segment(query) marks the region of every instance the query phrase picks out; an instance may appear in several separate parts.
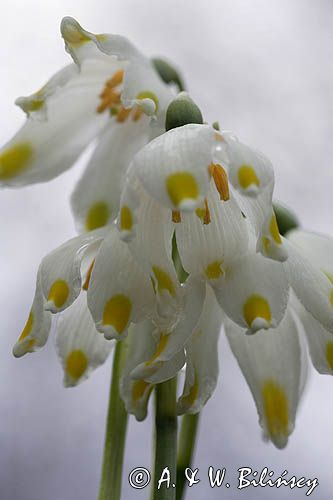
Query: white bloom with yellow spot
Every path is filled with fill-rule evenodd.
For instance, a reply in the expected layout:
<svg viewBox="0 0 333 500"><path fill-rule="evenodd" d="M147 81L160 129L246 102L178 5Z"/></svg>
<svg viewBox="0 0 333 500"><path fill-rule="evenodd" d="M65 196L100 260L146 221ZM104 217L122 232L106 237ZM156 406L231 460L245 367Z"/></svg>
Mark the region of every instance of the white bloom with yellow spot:
<svg viewBox="0 0 333 500"><path fill-rule="evenodd" d="M105 362L114 344L104 339L96 330L95 325L87 307L87 302L86 293L83 291L73 304L60 315L57 324L56 346L64 371L64 385L67 387L74 386L88 378L92 371Z"/></svg>
<svg viewBox="0 0 333 500"><path fill-rule="evenodd" d="M133 369L145 360L151 358L156 350L156 341L153 334L155 327L151 321L146 320L130 327L127 341L128 345L128 354L125 366L122 375L120 383L120 391L128 412L134 414L137 420L143 420L147 414L147 407L150 394L156 383L169 379L175 376L185 363L185 355L184 350L179 351L171 360L160 365L159 370L154 373L147 379L136 379L132 377L132 373Z"/></svg>
<svg viewBox="0 0 333 500"><path fill-rule="evenodd" d="M299 301L293 296L294 307L298 314L308 341L310 354L313 364L319 373L333 374L333 340L332 336L333 296L333 239L323 235L299 230L293 230L288 235L288 239L297 249L298 255L302 255L304 260L299 261L295 256L293 263L295 267L292 277L296 276L294 289ZM300 284L300 272L304 277L304 290ZM314 289L313 284L315 280L319 286ZM297 274L297 268L301 265Z"/></svg>
<svg viewBox="0 0 333 500"><path fill-rule="evenodd" d="M153 140L136 155L127 173L127 178L121 200L121 211L124 206L131 216L131 225L123 228L120 220L120 228L123 232L123 238L129 239L131 234L135 232L136 212L142 189L159 203L172 211L172 220L179 223L185 212L195 212L197 216L206 226L212 222L210 203L216 203L214 199L218 197L221 202L231 202L225 206L233 206L234 217L240 216L241 210L248 221L248 228L257 238L256 249L265 255L275 260L284 261L288 257L277 228L272 206L272 198L274 183L274 173L270 162L260 153L255 152L234 138L231 141L229 133L218 132L208 125L190 124L173 129ZM247 159L254 173L260 181L256 190L252 190L250 196L247 190L241 189L238 181L232 180L241 162L239 155L244 163ZM213 184L216 196L212 195Z"/></svg>
<svg viewBox="0 0 333 500"><path fill-rule="evenodd" d="M95 35L83 29L73 18L65 17L60 25L66 48L75 61L58 72L37 92L30 96L18 98L16 102L28 116L26 122L13 138L0 151L0 184L7 186L23 186L28 184L47 181L59 175L72 166L89 144L95 139L95 148L86 170L72 196L72 207L79 231L91 230L106 225L117 217L119 206L119 197L127 168L134 155L145 143L163 131L166 108L174 94L172 88L164 84L149 59L144 56L124 37L110 34Z"/></svg>
<svg viewBox="0 0 333 500"><path fill-rule="evenodd" d="M107 338L122 338L126 336L128 327L131 322L138 322L151 315L155 303L153 289L149 276L145 274L134 259L126 244L120 240L118 231L115 226L110 226L108 235L104 240L97 254L94 262L87 294L88 305L97 328Z"/></svg>
<svg viewBox="0 0 333 500"><path fill-rule="evenodd" d="M265 438L270 439L279 448L284 448L294 427L296 412L304 386L306 373L304 366L304 361L297 325L291 311L288 311L283 320L277 328L259 332L254 336L245 336L243 331L232 322L226 321L225 330L232 350L249 385L256 404Z"/></svg>
<svg viewBox="0 0 333 500"><path fill-rule="evenodd" d="M281 265L256 254L256 233L265 231L259 226L265 222L264 209L272 214L271 195L262 208L262 200L257 202L253 193L251 199L253 204L258 203L259 209L252 211L250 218L241 210L237 190L229 182L225 169L216 162L216 153L224 146L229 170L233 164L232 156L234 147L236 157L241 149L243 162L249 156L249 163L258 164L257 168L261 183L257 196L261 196L266 189L272 190L274 179L270 163L247 147L234 140L224 144L223 136L207 125L189 124L172 130L152 141L136 155L129 169L121 202L120 214L125 206L131 213L131 227L123 227L121 217L118 223L122 237L128 241L132 251L139 246L136 256L144 266L155 247L160 260L159 268L170 267L170 256L163 255L163 244L170 248L171 237L175 230L178 249L185 270L193 276L199 276L211 285L221 306L232 320L254 332L262 328L276 327L282 319L288 302L289 283L284 269Z"/></svg>
<svg viewBox="0 0 333 500"><path fill-rule="evenodd" d="M308 253L302 250L302 239L299 232L292 233L289 241L280 236L272 204L274 177L270 163L260 154L252 151L234 139L224 142L223 135L214 131L207 125L191 124L172 130L149 143L134 159L129 169L121 202L121 210L125 205L131 216L131 223L126 226L118 221L120 232L138 261L148 271L156 255L160 255L159 266L170 266L170 244L173 228L181 261L189 276L180 289L184 294L184 302L178 299L180 319L169 333L158 326L159 317L155 318L158 330L157 345L154 354L140 363L130 372L133 379L147 382L166 363L185 347L187 362L187 373L183 393L178 403L179 413L199 411L212 392L217 377L216 340L222 320L218 304L226 315L224 320L229 340L254 395L265 435L279 447L285 446L294 426L296 411L306 378L307 366L300 337L302 322L306 331L314 364L322 372L331 373L333 365L332 323L333 319L332 290L333 263L331 259L333 244L325 242L327 249ZM257 187L249 192L239 182L245 175L254 176L249 170L239 173L240 163L254 166L257 182L252 183ZM211 323L212 344L201 344L201 324L209 314ZM181 172L170 195L168 179ZM212 367L211 373L200 358L206 351ZM195 321L189 325L190 305L195 305ZM223 151L223 166L217 163L217 155L220 159ZM301 311L294 292L305 308ZM305 248L312 247L308 237ZM197 154L198 142L202 151ZM316 324L318 335L314 339Z"/></svg>
<svg viewBox="0 0 333 500"><path fill-rule="evenodd" d="M58 313L56 345L63 366L65 386L77 385L106 360L112 347L111 339L128 343L128 354L119 387L127 410L141 420L146 416L149 396L154 385L174 377L186 363L184 387L177 406L179 414L199 412L212 394L218 378L218 342L220 327L224 324L228 340L254 396L264 434L280 448L285 446L294 426L297 407L304 387L307 366L299 333L302 325L307 336L314 365L322 373L333 373L333 246L331 240L297 231L287 240L281 237L272 205L274 174L271 163L265 156L242 143L230 133L218 132L206 124L192 123L174 128L163 134L167 107L172 97L172 90L162 82L151 63L127 40L117 35L93 34L85 30L73 18L65 18L60 25L66 48L75 62L57 73L39 92L16 101L27 115L27 121L12 140L0 151L0 181L3 185L16 186L49 180L70 167L94 138L97 144L86 170L72 197L72 205L80 235L59 247L44 258L38 270L35 298L26 324L13 350L16 357L37 350L46 343L51 327L51 316ZM175 250L186 279L181 284L175 262Z"/></svg>
<svg viewBox="0 0 333 500"><path fill-rule="evenodd" d="M34 352L45 345L48 338L51 327L51 313L45 310L45 298L42 291L41 278L41 268L39 268L37 275L35 296L25 325L22 332L13 348L13 353L15 357L20 357L29 352Z"/></svg>
<svg viewBox="0 0 333 500"><path fill-rule="evenodd" d="M211 290L207 286L207 291L203 309L199 320L190 338L186 344L186 375L183 390L177 404L177 408L178 414L189 413L198 413L203 407L214 391L218 380L218 343L222 320L222 313Z"/></svg>

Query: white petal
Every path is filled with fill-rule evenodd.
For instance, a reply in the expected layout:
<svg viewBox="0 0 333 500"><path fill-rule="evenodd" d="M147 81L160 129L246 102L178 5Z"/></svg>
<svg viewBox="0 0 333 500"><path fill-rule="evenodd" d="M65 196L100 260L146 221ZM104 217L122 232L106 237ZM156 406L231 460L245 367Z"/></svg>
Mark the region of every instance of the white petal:
<svg viewBox="0 0 333 500"><path fill-rule="evenodd" d="M295 309L296 309L299 318L307 338L311 359L314 366L319 373L324 374L333 374L333 341L332 334L323 327L311 314L306 311L302 305L298 303Z"/></svg>
<svg viewBox="0 0 333 500"><path fill-rule="evenodd" d="M128 331L128 336L125 341L128 345L128 351L124 368L120 381L120 393L125 405L127 412L134 415L139 422L146 418L148 401L154 385L143 380L133 380L130 374L134 367L150 356L154 349L154 340L152 334L154 328L152 324L148 319L139 323L130 325Z"/></svg>
<svg viewBox="0 0 333 500"><path fill-rule="evenodd" d="M205 282L199 278L190 276L182 288L183 296L182 306L178 314L178 318L176 324L167 326L161 322L157 322L156 326L159 333L157 337L158 343L154 354L143 363L139 364L132 372L132 377L136 379L152 380L153 376L155 382L160 382L161 370L164 363L174 358L177 353L182 352L186 344L198 322L200 317L204 302L206 290ZM153 320L158 321L158 317Z"/></svg>
<svg viewBox="0 0 333 500"><path fill-rule="evenodd" d="M186 214L181 214L181 222L175 225L178 250L184 267L187 272L195 274L200 272L205 278L214 282L222 277L224 272L223 269L227 267L230 261L247 253L248 249L248 224L242 215L241 211L232 195L228 201L221 201L214 186L211 185L207 200L211 221L207 224L203 224L203 222L196 213Z"/></svg>
<svg viewBox="0 0 333 500"><path fill-rule="evenodd" d="M137 122L130 120L122 124L112 123L104 131L84 173L77 185L71 197L71 203L75 218L78 231L81 232L103 226L112 221L118 216L120 197L127 169L135 153L148 142L149 132L148 119Z"/></svg>
<svg viewBox="0 0 333 500"><path fill-rule="evenodd" d="M65 309L73 302L80 293L82 282L82 274L86 275L86 268L91 262L97 250L105 235L105 229L100 229L93 232L75 237L65 243L53 251L44 258L41 264L41 283L44 296L47 302L45 305L46 310L56 313ZM81 264L85 254L89 250L88 261L85 265L82 273Z"/></svg>
<svg viewBox="0 0 333 500"><path fill-rule="evenodd" d="M283 264L265 258L259 254L250 254L234 262L226 270L224 279L220 281L214 289L218 302L227 315L235 322L244 328L249 328L248 333L254 333L262 328L266 329L277 326L283 318L288 303L289 285Z"/></svg>
<svg viewBox="0 0 333 500"><path fill-rule="evenodd" d="M155 114L161 114L161 118L165 116L165 111L169 103L175 95L168 86L164 84L157 73L150 60L140 54L135 58L131 58L125 73L124 83L122 95L122 102L125 108L131 107L138 104L148 116Z"/></svg>
<svg viewBox="0 0 333 500"><path fill-rule="evenodd" d="M159 371L148 380L136 379L132 379L131 374L132 370L146 359L148 359L154 354L156 347L156 341L153 336L154 325L149 321L145 321L136 325L131 325L129 329L129 333L127 341L129 346L126 363L120 383L120 388L121 394L128 412L134 414L138 420L143 420L146 416L148 399L156 381L165 381L175 376L185 363L185 356L183 351L178 353L174 358L162 365Z"/></svg>
<svg viewBox="0 0 333 500"><path fill-rule="evenodd" d="M64 86L74 77L78 75L78 69L75 64L70 64L61 69L54 75L49 80L41 89L29 96L23 96L16 99L15 104L19 106L27 115L33 119L44 121L48 118L48 112L47 108L48 102L48 98L52 96L59 89Z"/></svg>
<svg viewBox="0 0 333 500"><path fill-rule="evenodd" d="M269 185L274 179L274 173L271 162L261 153L240 142L235 136L221 131L222 140L217 151L216 156L222 160L223 164L229 166L229 176L231 184L244 195L251 196L255 196Z"/></svg>
<svg viewBox="0 0 333 500"><path fill-rule="evenodd" d="M287 272L290 284L299 300L303 305L307 311L311 313L315 319L321 323L323 327L333 333L333 285L329 278L318 267L313 265L298 249L292 242L284 239L284 243L287 248L289 256L287 262L283 264Z"/></svg>
<svg viewBox="0 0 333 500"><path fill-rule="evenodd" d="M57 323L57 334L56 341L57 349L64 371L64 385L68 387L77 385L87 378L93 370L105 362L113 346L112 342L105 340L101 334L96 329L87 306L87 301L86 292L82 292L76 301L65 311L60 316Z"/></svg>
<svg viewBox="0 0 333 500"><path fill-rule="evenodd" d="M233 188L234 195L240 207L244 214L251 224L253 228L254 234L258 237L262 230L263 226L268 214L271 213L272 207L272 200L274 184L270 182L270 184L254 197L247 196L234 189Z"/></svg>
<svg viewBox="0 0 333 500"><path fill-rule="evenodd" d="M201 204L208 191L209 183L209 177L208 168L212 160L213 152L216 146L214 129L207 125L190 124L169 131L151 142L137 154L131 168L149 194L157 201L167 207L175 210L192 211Z"/></svg>
<svg viewBox="0 0 333 500"><path fill-rule="evenodd" d="M109 233L100 248L95 260L88 290L88 306L96 324L97 329L104 334L106 338L121 338L125 336L130 322L138 322L151 313L155 303L153 290L149 276L145 275L135 261L126 244L120 240L118 232L114 225L108 228Z"/></svg>
<svg viewBox="0 0 333 500"><path fill-rule="evenodd" d="M273 210L272 199L274 183L272 182L268 185L254 197L249 197L238 192L234 192L236 200L246 218L253 228L253 232L256 238L256 251L260 252L267 257L282 262L286 260L288 255L284 244L279 232L275 215Z"/></svg>
<svg viewBox="0 0 333 500"><path fill-rule="evenodd" d="M333 239L329 236L296 229L288 233L288 240L292 242L300 254L301 254L310 261L312 265L324 272L329 279L333 282Z"/></svg>
<svg viewBox="0 0 333 500"><path fill-rule="evenodd" d="M41 272L39 268L37 276L35 295L29 316L25 326L17 342L13 348L13 353L15 357L20 357L29 352L33 352L44 346L48 338L51 327L51 314L47 311L44 310L45 300L42 292L41 281Z"/></svg>
<svg viewBox="0 0 333 500"><path fill-rule="evenodd" d="M230 321L226 323L225 329L232 350L247 381L255 401L258 411L260 424L264 431L264 436L272 441L279 448L285 447L289 436L293 430L298 405L304 383L302 376L305 372L301 365L303 357L296 324L293 316L289 310L284 319L277 328L259 332L254 336L246 336L242 330Z"/></svg>
<svg viewBox="0 0 333 500"><path fill-rule="evenodd" d="M259 251L265 256L277 261L284 262L288 257L288 253L286 248L280 235L275 214L272 205L266 210L266 215L262 226L260 230L259 237L257 245L257 251Z"/></svg>
<svg viewBox="0 0 333 500"><path fill-rule="evenodd" d="M126 68L122 96L122 102L125 108L131 108L141 100L145 100L145 103L139 103L139 105L145 107L144 112L148 114L159 111L164 111L168 103L172 98L172 92L169 86L165 85L160 78L150 60L144 56L124 37L118 35L106 34L94 34L87 31L82 28L77 21L69 17L62 19L61 28L62 34L65 41L66 49L72 56L76 63L81 64L85 61L91 59L99 59L105 62L109 59L113 58L124 62Z"/></svg>
<svg viewBox="0 0 333 500"><path fill-rule="evenodd" d="M147 197L147 195L136 176L134 174L131 168L127 171L124 188L121 194L119 216L117 222L118 228L120 232L120 236L123 241L129 241L133 239L136 233L136 227L138 220L137 214L142 202L143 198Z"/></svg>
<svg viewBox="0 0 333 500"><path fill-rule="evenodd" d="M186 376L182 394L177 404L177 408L178 414L189 413L198 413L203 407L214 391L217 383L218 373L218 342L222 321L222 312L212 292L208 287L204 307L199 322L186 345Z"/></svg>
<svg viewBox="0 0 333 500"><path fill-rule="evenodd" d="M160 206L156 201L145 194L141 193L139 205L137 209L134 213L134 217L137 221L135 228L135 237L130 241L129 248L146 273L150 276L153 283L157 301L158 313L163 317L169 317L173 314L177 314L176 310L179 302L180 286L172 258L172 239L174 231L174 226L171 220L171 212ZM122 206L120 214L120 220L124 209Z"/></svg>
<svg viewBox="0 0 333 500"><path fill-rule="evenodd" d="M265 256L280 261L285 261L287 257L287 253L279 234L272 205L272 198L274 186L274 172L271 163L263 154L252 149L238 141L235 137L227 133L222 133L220 142L216 152L216 157L224 166L228 167L229 178L230 182L236 191L235 196L238 203L241 209L253 226L254 232L258 239L256 248Z"/></svg>
<svg viewBox="0 0 333 500"><path fill-rule="evenodd" d="M72 165L87 146L102 130L110 118L109 113L98 113L97 109L100 103L99 95L103 87L104 83L97 71L98 63L91 62L71 78L61 87L57 87L52 94L46 97L45 103L47 115L47 119L43 121L29 118L19 131L0 151L0 183L9 186L20 186L33 183L47 181L59 175ZM109 67L110 77L113 69Z"/></svg>
<svg viewBox="0 0 333 500"><path fill-rule="evenodd" d="M109 59L100 49L98 45L99 44L98 39L108 35L96 35L87 31L72 17L67 16L62 19L60 28L62 36L65 42L66 51L71 55L75 63L80 66L85 60L97 60L106 61ZM119 37L119 41L123 38Z"/></svg>

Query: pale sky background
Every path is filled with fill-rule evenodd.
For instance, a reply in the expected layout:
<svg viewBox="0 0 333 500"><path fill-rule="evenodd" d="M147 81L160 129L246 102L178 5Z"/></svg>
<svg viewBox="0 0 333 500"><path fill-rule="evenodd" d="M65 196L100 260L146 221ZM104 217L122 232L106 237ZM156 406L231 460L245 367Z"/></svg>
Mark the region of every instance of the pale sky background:
<svg viewBox="0 0 333 500"><path fill-rule="evenodd" d="M120 33L127 36L149 55L165 55L180 65L193 97L201 106L207 120L219 120L222 127L232 130L247 143L261 149L273 161L276 171L276 196L293 207L307 228L332 234L333 121L333 2L329 0L151 0L144 1L66 0L49 1L22 0L1 0L0 87L0 144L4 143L23 122L22 112L13 105L15 98L35 91L57 70L68 61L59 32L59 22L64 15L73 15L90 31ZM46 253L75 233L69 206L69 197L83 164L50 183L22 189L0 191L0 219L2 238L0 253L1 284L0 291L1 330L0 343L0 500L94 500L99 479L110 368L110 362L98 370L79 388L65 390L62 386L62 375L51 338L45 350L17 361L12 357L11 349L25 322L32 300L38 263ZM190 500L213 499L305 499L305 490L248 489L240 492L236 489L237 468L245 465L260 470L265 464L278 475L285 469L298 476L318 477L320 485L311 496L319 500L332 499L332 448L333 380L313 373L297 418L296 427L287 449L280 451L262 442L254 404L244 381L223 337L220 346L221 373L218 388L204 411L195 466L201 468L202 483L191 489ZM131 423L124 471L126 475L137 465L150 465L150 421L143 424ZM209 489L205 475L209 465L228 468L229 490ZM133 491L124 480L124 500L148 499L148 490Z"/></svg>

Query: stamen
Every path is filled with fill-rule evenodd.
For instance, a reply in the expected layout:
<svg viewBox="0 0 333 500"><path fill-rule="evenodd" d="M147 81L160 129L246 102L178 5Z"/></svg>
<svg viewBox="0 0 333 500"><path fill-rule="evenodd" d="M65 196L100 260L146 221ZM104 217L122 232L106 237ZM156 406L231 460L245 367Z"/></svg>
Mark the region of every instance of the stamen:
<svg viewBox="0 0 333 500"><path fill-rule="evenodd" d="M203 222L206 226L207 225L211 222L210 211L209 212L208 202L206 198L205 198L204 202L205 206L205 212L203 220Z"/></svg>
<svg viewBox="0 0 333 500"><path fill-rule="evenodd" d="M97 109L97 112L100 113L104 112L105 110L111 108L115 106L119 106L121 102L120 97L120 92L115 91L115 87L119 86L123 80L124 72L123 70L119 70L106 82L103 90L100 95L101 102Z"/></svg>
<svg viewBox="0 0 333 500"><path fill-rule="evenodd" d="M202 220L203 224L207 225L208 224L211 222L210 211L209 212L208 202L206 198L204 201L204 208L197 208L195 211L196 215Z"/></svg>
<svg viewBox="0 0 333 500"><path fill-rule="evenodd" d="M126 121L130 114L132 110L131 108L127 109L122 106L121 106L116 116L116 118L117 122L122 123Z"/></svg>
<svg viewBox="0 0 333 500"><path fill-rule="evenodd" d="M221 142L225 142L224 138L223 137L219 132L215 132L214 137L216 141Z"/></svg>
<svg viewBox="0 0 333 500"><path fill-rule="evenodd" d="M97 108L97 113L101 113L105 111L105 110L120 104L120 94L119 92L115 92L113 89L105 88L103 92L101 93L99 97L101 98L101 103Z"/></svg>
<svg viewBox="0 0 333 500"><path fill-rule="evenodd" d="M86 291L88 290L90 282L91 274L95 263L95 259L93 259L91 263L87 272L86 278L83 284L82 289Z"/></svg>
<svg viewBox="0 0 333 500"><path fill-rule="evenodd" d="M181 221L181 215L180 211L176 210L173 210L172 213L172 222L176 223L180 223Z"/></svg>
<svg viewBox="0 0 333 500"><path fill-rule="evenodd" d="M118 70L112 77L111 79L107 81L106 86L113 88L121 84L123 80L124 74L124 70Z"/></svg>
<svg viewBox="0 0 333 500"><path fill-rule="evenodd" d="M216 188L220 195L220 199L224 201L228 201L230 197L229 189L228 178L227 174L224 168L220 165L211 163L208 168L210 174L213 178Z"/></svg>

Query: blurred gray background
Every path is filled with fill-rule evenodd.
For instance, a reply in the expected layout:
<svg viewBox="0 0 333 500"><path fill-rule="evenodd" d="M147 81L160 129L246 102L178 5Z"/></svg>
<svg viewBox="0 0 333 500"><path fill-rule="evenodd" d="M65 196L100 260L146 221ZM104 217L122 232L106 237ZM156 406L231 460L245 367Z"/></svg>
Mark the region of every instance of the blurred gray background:
<svg viewBox="0 0 333 500"><path fill-rule="evenodd" d="M222 127L232 130L246 142L260 149L273 160L276 171L276 197L293 207L307 228L332 234L333 100L333 2L329 0L145 0L94 0L56 0L1 0L0 89L0 143L4 143L23 122L22 112L12 105L15 97L36 91L47 78L68 61L59 32L59 23L63 15L74 15L89 31L123 33L148 54L167 56L181 67L192 95L203 109L207 120L219 120ZM0 192L1 256L0 313L1 317L0 355L0 500L95 500L99 478L110 369L110 361L79 388L65 390L62 386L62 374L51 339L43 351L19 360L12 358L11 349L25 322L33 296L36 271L42 256L74 234L68 199L83 166L82 161L69 172L50 183L18 190L6 190ZM236 489L237 468L246 465L260 471L264 464L279 475L285 469L298 476L318 477L320 485L311 496L321 500L332 498L332 444L333 380L313 373L299 412L295 431L286 450L280 451L262 442L253 400L223 337L220 346L221 373L218 388L204 411L195 466L201 468L202 482L190 491L190 500L229 498L268 499L305 498L305 490L273 489ZM126 475L137 465L150 466L150 421L141 424L131 421L124 471ZM208 465L227 468L231 489L209 489L205 476ZM148 490L133 491L124 480L124 500L148 499Z"/></svg>

